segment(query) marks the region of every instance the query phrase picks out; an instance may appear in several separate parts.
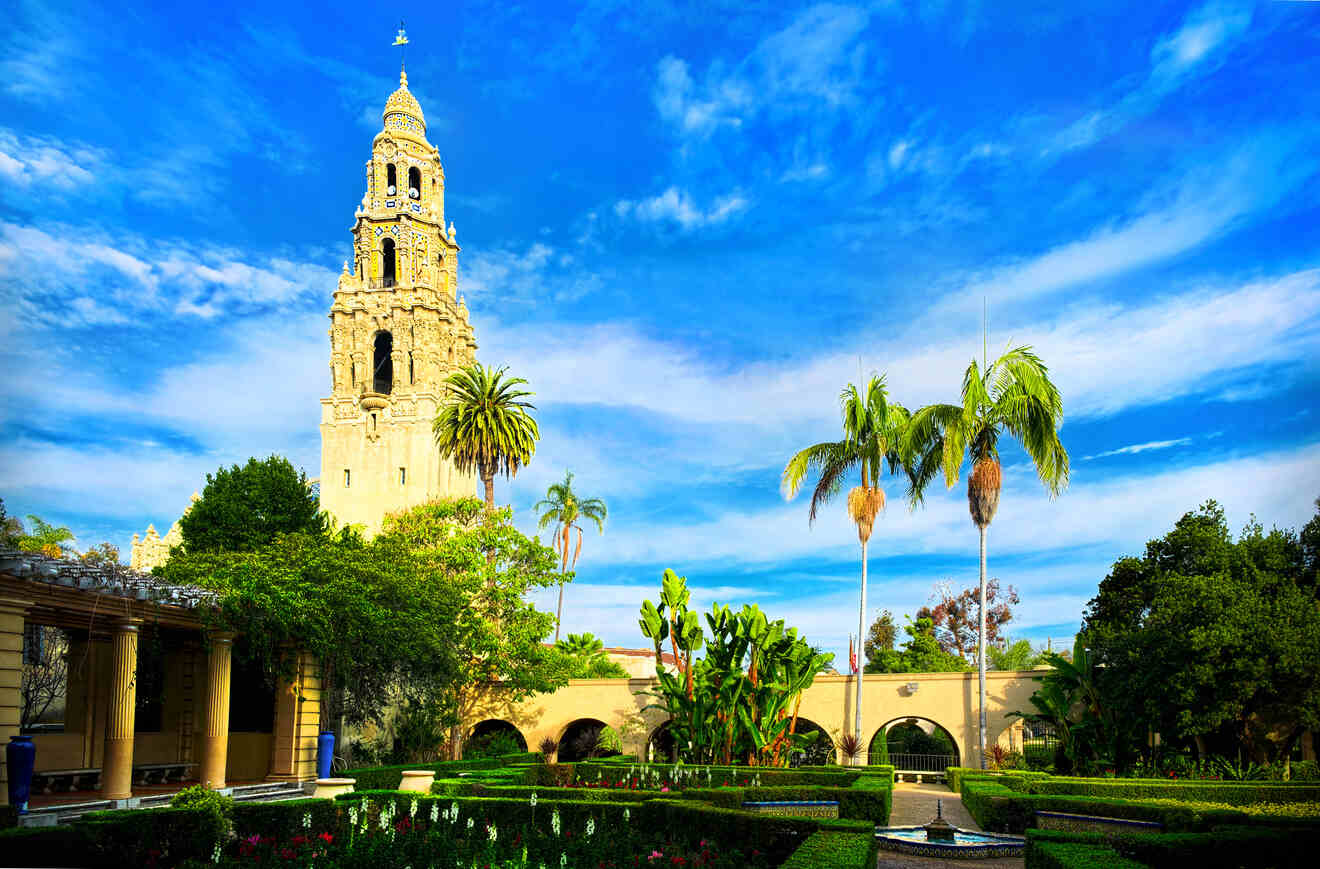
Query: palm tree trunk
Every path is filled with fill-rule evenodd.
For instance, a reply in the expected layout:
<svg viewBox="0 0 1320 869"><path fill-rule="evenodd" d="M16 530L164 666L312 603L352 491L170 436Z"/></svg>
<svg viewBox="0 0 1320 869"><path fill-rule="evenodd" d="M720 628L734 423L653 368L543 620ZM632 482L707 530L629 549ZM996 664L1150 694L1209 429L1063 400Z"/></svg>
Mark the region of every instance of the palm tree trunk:
<svg viewBox="0 0 1320 869"><path fill-rule="evenodd" d="M494 478L494 472L489 473L482 473L481 479L484 485L485 494L485 498L487 509L493 511L495 507L494 488L493 480Z"/></svg>
<svg viewBox="0 0 1320 869"><path fill-rule="evenodd" d="M556 614L555 643L558 643L560 635L560 626L561 620L564 584L561 572L561 578L559 585L558 602Z"/></svg>
<svg viewBox="0 0 1320 869"><path fill-rule="evenodd" d="M978 655L978 709L980 765L982 769L987 769L986 744L987 721L986 716L986 676L985 655L986 633L986 526L979 526L980 538L980 565Z"/></svg>
<svg viewBox="0 0 1320 869"><path fill-rule="evenodd" d="M863 739L862 734L863 719L862 708L862 692L863 673L861 645L864 634L867 592L867 541L862 541L862 573L860 595L857 661L857 667L855 691L855 708L854 733L859 742Z"/></svg>

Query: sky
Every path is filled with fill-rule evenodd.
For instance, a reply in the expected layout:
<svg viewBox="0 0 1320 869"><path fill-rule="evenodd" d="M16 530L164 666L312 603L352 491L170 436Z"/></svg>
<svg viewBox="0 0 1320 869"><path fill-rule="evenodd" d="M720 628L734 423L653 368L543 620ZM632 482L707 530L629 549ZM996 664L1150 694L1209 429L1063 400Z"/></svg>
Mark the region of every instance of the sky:
<svg viewBox="0 0 1320 869"><path fill-rule="evenodd" d="M841 658L857 625L860 552L841 500L809 525L806 496L784 500L779 473L796 449L840 436L839 391L862 373L885 373L892 398L909 407L957 399L964 368L982 353L983 311L991 354L1025 343L1042 355L1063 395L1072 484L1051 501L1020 448L1004 444L1005 489L988 537L989 574L1020 592L1010 636L1068 643L1106 571L1209 498L1221 502L1235 531L1253 514L1268 528L1304 525L1320 488L1320 3L582 3L451 3L408 8L408 75L446 169L447 209L462 247L460 277L483 360L528 379L543 434L532 463L495 493L529 533L544 489L571 469L579 492L608 502L606 533L588 530L576 580L565 592L564 631L593 631L611 645L643 646L636 614L667 566L688 577L697 607L754 602ZM329 393L327 315L385 98L397 85L396 12L373 14L360 4L85 4L17 1L0 36L0 402L0 493L8 511L70 526L81 548L107 539L122 548L151 521L163 533L215 468L276 452L318 475L320 398ZM941 581L962 589L976 583L978 542L961 483L909 511L898 479L884 480L890 503L872 534L868 609L914 614Z"/></svg>

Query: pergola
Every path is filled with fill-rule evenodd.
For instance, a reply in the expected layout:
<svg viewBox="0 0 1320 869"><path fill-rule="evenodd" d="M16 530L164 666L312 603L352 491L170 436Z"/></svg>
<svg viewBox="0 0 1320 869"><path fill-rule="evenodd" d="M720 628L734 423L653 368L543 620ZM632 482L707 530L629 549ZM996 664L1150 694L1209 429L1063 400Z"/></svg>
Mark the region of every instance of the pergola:
<svg viewBox="0 0 1320 869"><path fill-rule="evenodd" d="M69 660L79 665L69 668L64 734L34 734L37 750L36 771L99 773L101 799L129 801L133 796L135 761L196 770L196 779L216 789L225 787L230 758L230 711L234 634L208 626L205 616L219 601L214 591L170 584L159 578L118 565L92 564L0 547L0 740L20 733L25 630L31 624L65 629L70 638ZM268 781L302 781L314 778L321 686L314 660L292 648L294 676L277 683L268 755L242 759L242 769L256 771ZM139 638L145 625L157 639L164 633L173 639L161 665L171 689L162 701L170 728L146 734L138 732ZM0 763L0 801L7 801L8 766ZM240 685L239 702L251 702L242 690Z"/></svg>

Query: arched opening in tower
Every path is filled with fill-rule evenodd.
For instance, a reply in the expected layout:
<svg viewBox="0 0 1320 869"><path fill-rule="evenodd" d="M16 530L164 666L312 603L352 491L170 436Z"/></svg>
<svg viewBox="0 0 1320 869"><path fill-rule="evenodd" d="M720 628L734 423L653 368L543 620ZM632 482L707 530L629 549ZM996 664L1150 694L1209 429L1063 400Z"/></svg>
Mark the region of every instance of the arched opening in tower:
<svg viewBox="0 0 1320 869"><path fill-rule="evenodd" d="M395 244L393 240L388 238L384 240L382 250L382 270L383 286L389 287L394 285L396 278L396 259Z"/></svg>
<svg viewBox="0 0 1320 869"><path fill-rule="evenodd" d="M387 331L381 331L376 334L374 342L373 391L382 394L389 394L392 389L393 374L392 361L392 334Z"/></svg>
<svg viewBox="0 0 1320 869"><path fill-rule="evenodd" d="M419 169L415 167L410 167L408 171L409 191L410 198L420 200L421 196L421 174Z"/></svg>
<svg viewBox="0 0 1320 869"><path fill-rule="evenodd" d="M388 195L394 195L397 189L396 168L394 164L387 164L387 177L386 182Z"/></svg>

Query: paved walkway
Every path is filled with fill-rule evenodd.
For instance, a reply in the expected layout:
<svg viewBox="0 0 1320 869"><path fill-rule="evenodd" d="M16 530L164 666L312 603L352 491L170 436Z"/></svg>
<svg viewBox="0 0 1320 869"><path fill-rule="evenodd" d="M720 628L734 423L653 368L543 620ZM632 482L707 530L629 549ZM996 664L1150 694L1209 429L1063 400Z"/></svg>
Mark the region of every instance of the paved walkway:
<svg viewBox="0 0 1320 869"><path fill-rule="evenodd" d="M959 796L941 784L895 783L890 826L924 825L936 816L937 800L942 800L943 817L950 823L965 830L977 831L981 830L964 807ZM881 850L876 869L974 869L1024 869L1023 858L1000 858L980 860L965 860L910 856Z"/></svg>

